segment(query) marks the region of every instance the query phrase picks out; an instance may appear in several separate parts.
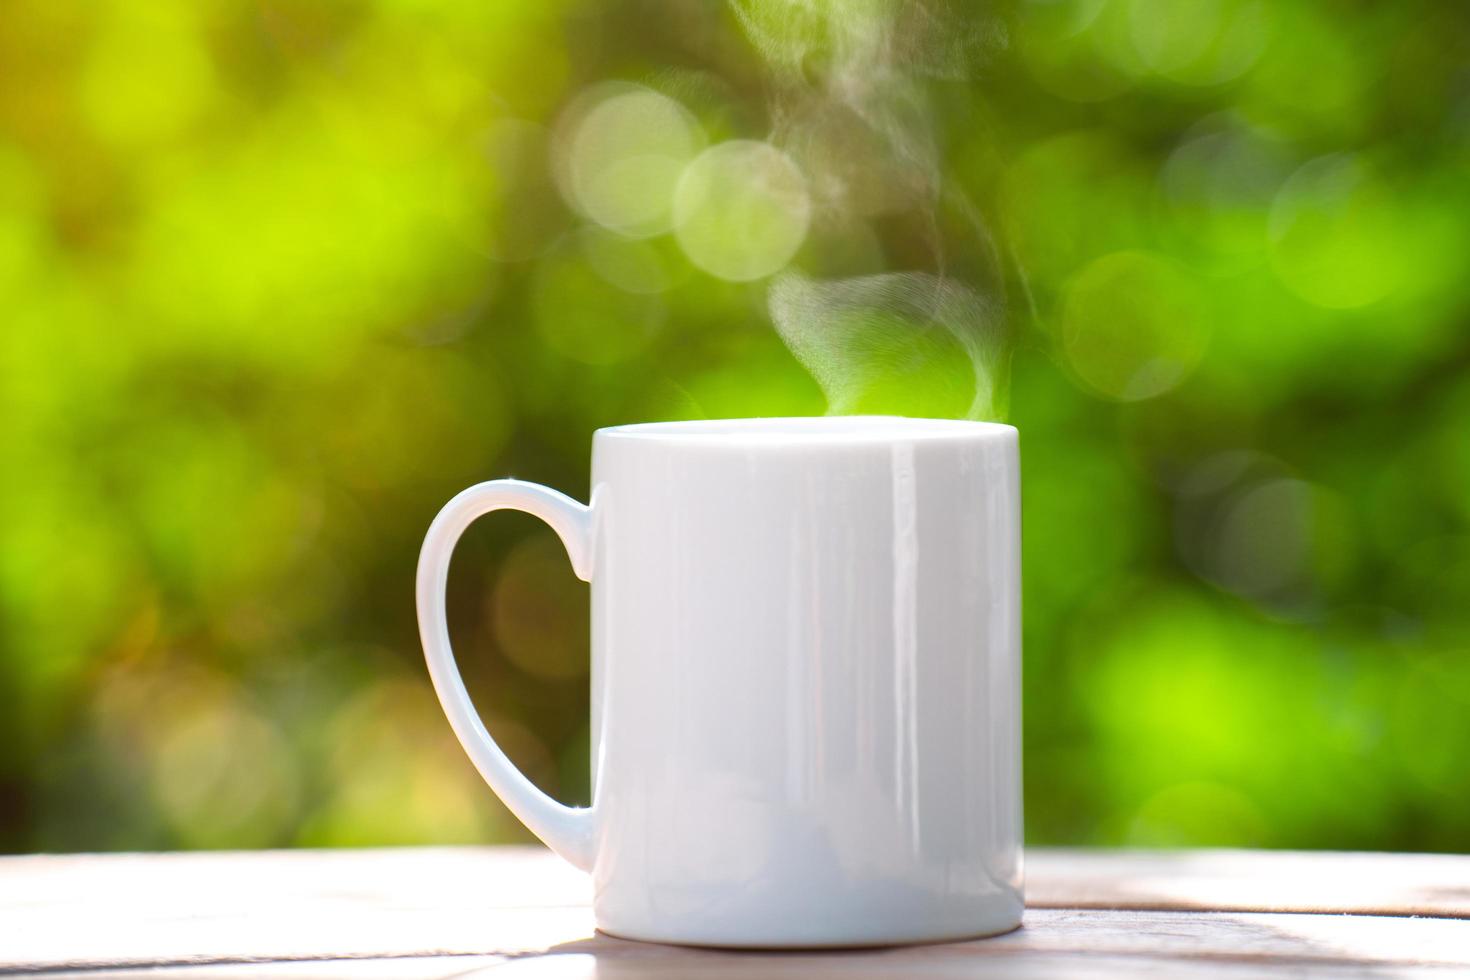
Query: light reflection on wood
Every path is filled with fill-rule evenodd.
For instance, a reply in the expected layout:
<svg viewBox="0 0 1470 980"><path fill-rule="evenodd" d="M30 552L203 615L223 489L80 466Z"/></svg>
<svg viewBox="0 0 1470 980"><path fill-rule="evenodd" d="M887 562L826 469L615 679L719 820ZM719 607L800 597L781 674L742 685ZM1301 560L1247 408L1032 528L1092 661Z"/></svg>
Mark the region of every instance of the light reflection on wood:
<svg viewBox="0 0 1470 980"><path fill-rule="evenodd" d="M1028 892L1033 901L1022 930L992 940L865 952L761 953L693 950L621 941L593 933L588 879L540 849L508 847L137 855L11 857L0 860L0 973L46 969L53 978L83 969L90 980L144 976L147 969L166 965L169 980L236 977L575 978L911 977L1095 977L1123 975L1193 977L1444 975L1470 968L1470 856L1220 851L1140 852L1033 850L1028 854Z"/></svg>

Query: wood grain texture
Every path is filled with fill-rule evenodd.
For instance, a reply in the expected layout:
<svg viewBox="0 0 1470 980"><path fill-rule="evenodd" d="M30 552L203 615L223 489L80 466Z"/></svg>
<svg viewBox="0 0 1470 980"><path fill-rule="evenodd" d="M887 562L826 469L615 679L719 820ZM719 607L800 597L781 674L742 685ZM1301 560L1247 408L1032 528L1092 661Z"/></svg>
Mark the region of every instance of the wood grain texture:
<svg viewBox="0 0 1470 980"><path fill-rule="evenodd" d="M1022 930L990 940L869 952L775 954L692 950L621 941L593 933L587 878L536 848L439 848L336 851L33 857L0 858L0 973L46 972L49 976L206 978L445 977L814 977L1377 976L1470 974L1470 858L1455 856L1198 851L1178 852L1029 851L1028 910Z"/></svg>
<svg viewBox="0 0 1470 980"><path fill-rule="evenodd" d="M1470 856L1460 855L1220 850L1148 851L1102 851L1048 849L1028 851L1027 907L1300 912L1438 916L1470 919Z"/></svg>

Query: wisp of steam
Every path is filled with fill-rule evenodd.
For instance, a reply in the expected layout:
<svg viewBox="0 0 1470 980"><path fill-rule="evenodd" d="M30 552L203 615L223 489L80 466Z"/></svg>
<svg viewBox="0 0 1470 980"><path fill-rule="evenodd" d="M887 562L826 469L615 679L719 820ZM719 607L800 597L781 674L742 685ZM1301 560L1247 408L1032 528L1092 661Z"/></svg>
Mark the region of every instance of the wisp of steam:
<svg viewBox="0 0 1470 980"><path fill-rule="evenodd" d="M994 380L1000 369L1001 344L996 313L973 291L951 279L920 272L889 273L820 282L790 271L773 282L768 299L772 319L789 349L818 382L833 414L854 413L895 400L912 401L912 386L924 386L920 403L936 414L961 414L969 418L993 418L999 414Z"/></svg>
<svg viewBox="0 0 1470 980"><path fill-rule="evenodd" d="M825 225L833 238L866 234L876 241L866 262L851 270L783 273L772 282L767 300L772 321L790 350L818 381L834 414L898 407L975 418L997 418L1003 411L1006 305L996 246L983 220L945 176L929 86L940 80L963 81L987 53L1005 42L1003 32L972 4L935 0L729 0L742 26L770 68L773 140L801 166L811 191L814 235ZM888 237L878 242L875 226Z"/></svg>

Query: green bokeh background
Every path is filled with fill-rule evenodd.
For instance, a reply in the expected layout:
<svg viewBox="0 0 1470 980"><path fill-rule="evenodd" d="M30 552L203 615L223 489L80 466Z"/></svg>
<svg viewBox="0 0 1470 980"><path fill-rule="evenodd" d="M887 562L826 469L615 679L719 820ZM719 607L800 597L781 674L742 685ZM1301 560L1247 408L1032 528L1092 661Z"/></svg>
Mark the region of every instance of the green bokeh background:
<svg viewBox="0 0 1470 980"><path fill-rule="evenodd" d="M472 481L512 474L585 496L591 431L605 425L653 419L823 413L824 392L782 342L766 310L768 280L729 283L692 266L666 231L629 245L570 208L555 178L559 120L598 83L630 81L679 99L710 141L766 138L780 119L771 67L727 6L646 0L192 0L71 4L23 0L0 17L0 843L6 852L526 840L464 760L428 689L412 614L412 575L421 536L439 505ZM963 221L944 232L948 252L997 311L1006 337L994 379L1024 442L1026 836L1033 843L1470 850L1470 72L1470 8L1458 3L1309 0L1025 0L959 13L975 52L966 77L922 81L948 194L969 200L997 255ZM471 528L451 579L451 625L471 690L505 749L542 786L570 803L587 800L586 598L550 533L528 517L500 516ZM905 216L849 215L814 229L793 263L813 275L921 268ZM908 360L855 354L865 386L850 407L915 414L964 411L944 349Z"/></svg>

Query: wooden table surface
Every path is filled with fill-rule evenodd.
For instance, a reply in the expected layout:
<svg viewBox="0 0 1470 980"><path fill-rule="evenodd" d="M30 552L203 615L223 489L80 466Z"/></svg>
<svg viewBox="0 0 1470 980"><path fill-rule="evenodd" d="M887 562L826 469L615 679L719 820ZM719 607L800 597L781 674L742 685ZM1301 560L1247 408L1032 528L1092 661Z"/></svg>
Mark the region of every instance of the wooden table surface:
<svg viewBox="0 0 1470 980"><path fill-rule="evenodd" d="M1026 856L1028 909L1021 930L988 940L861 952L759 953L683 949L613 939L593 933L587 878L540 849L516 847L80 856L0 857L0 974L171 980L242 977L287 978L537 978L1038 977L1470 976L1470 856L1228 851L1114 852L1031 849Z"/></svg>

